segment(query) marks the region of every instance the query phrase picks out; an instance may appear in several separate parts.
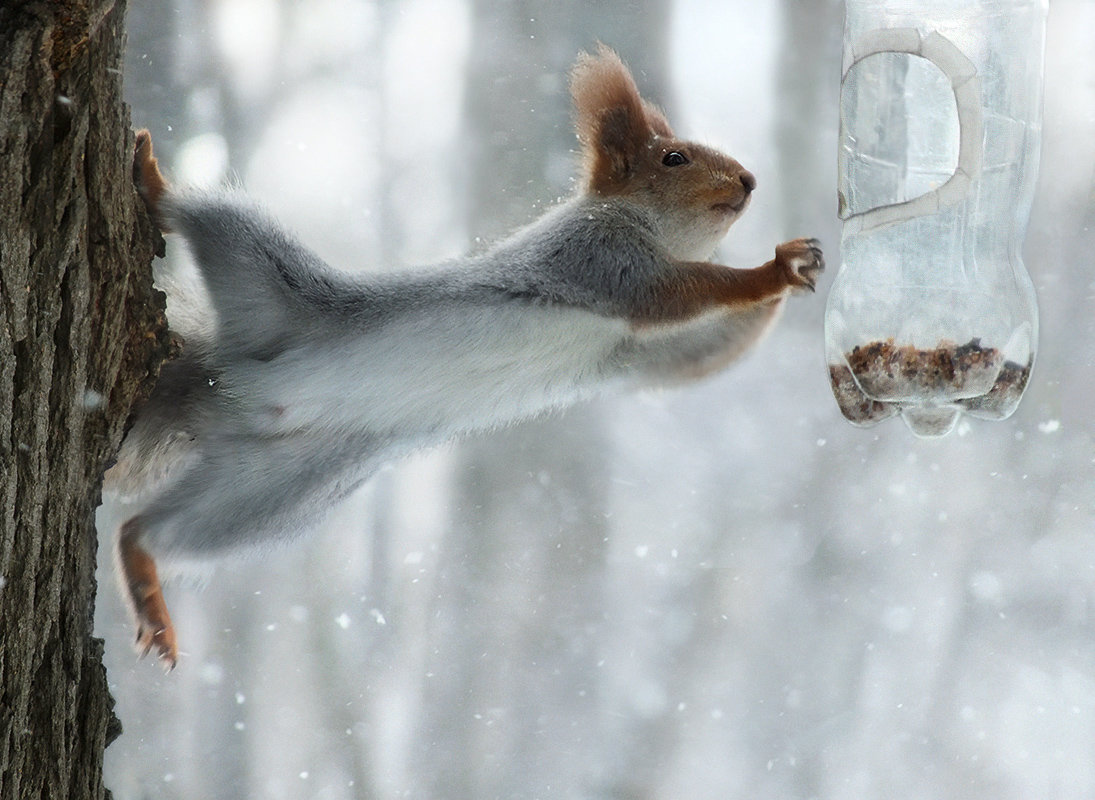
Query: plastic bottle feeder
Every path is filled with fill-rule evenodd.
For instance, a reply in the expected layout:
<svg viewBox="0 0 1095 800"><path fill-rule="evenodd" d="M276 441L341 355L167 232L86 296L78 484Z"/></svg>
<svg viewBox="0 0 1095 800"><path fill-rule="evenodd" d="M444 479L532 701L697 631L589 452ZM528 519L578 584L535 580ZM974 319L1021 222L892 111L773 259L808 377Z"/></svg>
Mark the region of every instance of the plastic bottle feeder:
<svg viewBox="0 0 1095 800"><path fill-rule="evenodd" d="M866 426L899 414L920 437L948 434L962 414L987 419L1005 419L1015 410L1028 382L1035 355L1038 327L1036 297L1020 254L1034 191L1040 143L1042 70L1046 1L1032 0L848 0L845 27L839 149L839 210L842 226L840 267L828 299L824 332L831 385L841 411L851 423Z"/></svg>

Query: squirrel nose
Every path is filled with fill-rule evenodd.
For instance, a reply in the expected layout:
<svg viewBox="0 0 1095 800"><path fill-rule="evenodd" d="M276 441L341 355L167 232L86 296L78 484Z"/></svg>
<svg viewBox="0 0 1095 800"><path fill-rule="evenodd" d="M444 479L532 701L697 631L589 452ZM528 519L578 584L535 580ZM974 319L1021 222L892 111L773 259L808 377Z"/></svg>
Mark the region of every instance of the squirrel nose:
<svg viewBox="0 0 1095 800"><path fill-rule="evenodd" d="M756 187L756 180L753 174L748 171L744 170L737 176L743 187L747 193L751 193Z"/></svg>

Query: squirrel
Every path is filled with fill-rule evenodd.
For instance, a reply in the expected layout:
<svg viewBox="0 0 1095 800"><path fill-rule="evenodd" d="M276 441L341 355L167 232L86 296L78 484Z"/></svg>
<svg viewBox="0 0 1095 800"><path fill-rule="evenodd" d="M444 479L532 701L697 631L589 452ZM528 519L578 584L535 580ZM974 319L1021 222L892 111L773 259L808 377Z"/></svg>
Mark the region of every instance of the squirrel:
<svg viewBox="0 0 1095 800"><path fill-rule="evenodd" d="M317 526L327 512L384 464L401 454L559 409L612 387L649 386L697 378L727 366L761 338L790 294L812 291L824 264L818 240L803 238L777 245L774 259L754 269L734 269L706 260L749 202L757 180L739 162L714 149L676 137L662 112L641 97L632 76L616 53L602 44L593 54L580 53L569 75L582 167L577 192L487 251L421 270L364 276L335 272L240 192L176 190L161 175L148 130L136 133L134 175L138 190L158 227L185 239L207 294L213 322L197 335L187 335L180 357L165 363L153 394L137 413L105 482L106 489L139 497L139 511L120 526L115 541L115 561L123 593L136 623L138 652L156 651L167 671L178 662L178 646L157 573L156 559L202 561L288 538Z"/></svg>

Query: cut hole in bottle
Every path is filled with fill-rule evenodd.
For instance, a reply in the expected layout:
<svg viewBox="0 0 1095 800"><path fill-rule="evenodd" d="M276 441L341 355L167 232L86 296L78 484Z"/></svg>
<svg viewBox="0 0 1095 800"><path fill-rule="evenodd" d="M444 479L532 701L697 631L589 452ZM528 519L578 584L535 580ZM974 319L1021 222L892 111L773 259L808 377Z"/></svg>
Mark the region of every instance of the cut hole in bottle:
<svg viewBox="0 0 1095 800"><path fill-rule="evenodd" d="M844 78L841 97L840 165L847 189L841 198L841 217L847 218L872 210L910 201L939 189L955 174L959 159L960 133L956 103L950 82L940 69L927 59L913 54L888 52L870 55L851 67Z"/></svg>

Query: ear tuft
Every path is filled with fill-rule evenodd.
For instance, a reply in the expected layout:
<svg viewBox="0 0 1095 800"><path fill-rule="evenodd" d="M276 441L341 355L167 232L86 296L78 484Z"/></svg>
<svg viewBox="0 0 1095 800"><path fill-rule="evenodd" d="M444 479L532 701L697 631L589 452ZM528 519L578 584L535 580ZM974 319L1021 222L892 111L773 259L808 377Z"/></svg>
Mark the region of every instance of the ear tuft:
<svg viewBox="0 0 1095 800"><path fill-rule="evenodd" d="M571 72L570 85L574 106L576 131L581 144L588 188L603 194L621 190L630 176L636 160L654 135L672 135L664 116L654 107L642 99L632 76L617 54L605 45L599 44L595 55L581 52Z"/></svg>
<svg viewBox="0 0 1095 800"><path fill-rule="evenodd" d="M664 138L674 138L675 136L663 112L656 106L648 101L643 100L644 111L648 124L655 134Z"/></svg>

